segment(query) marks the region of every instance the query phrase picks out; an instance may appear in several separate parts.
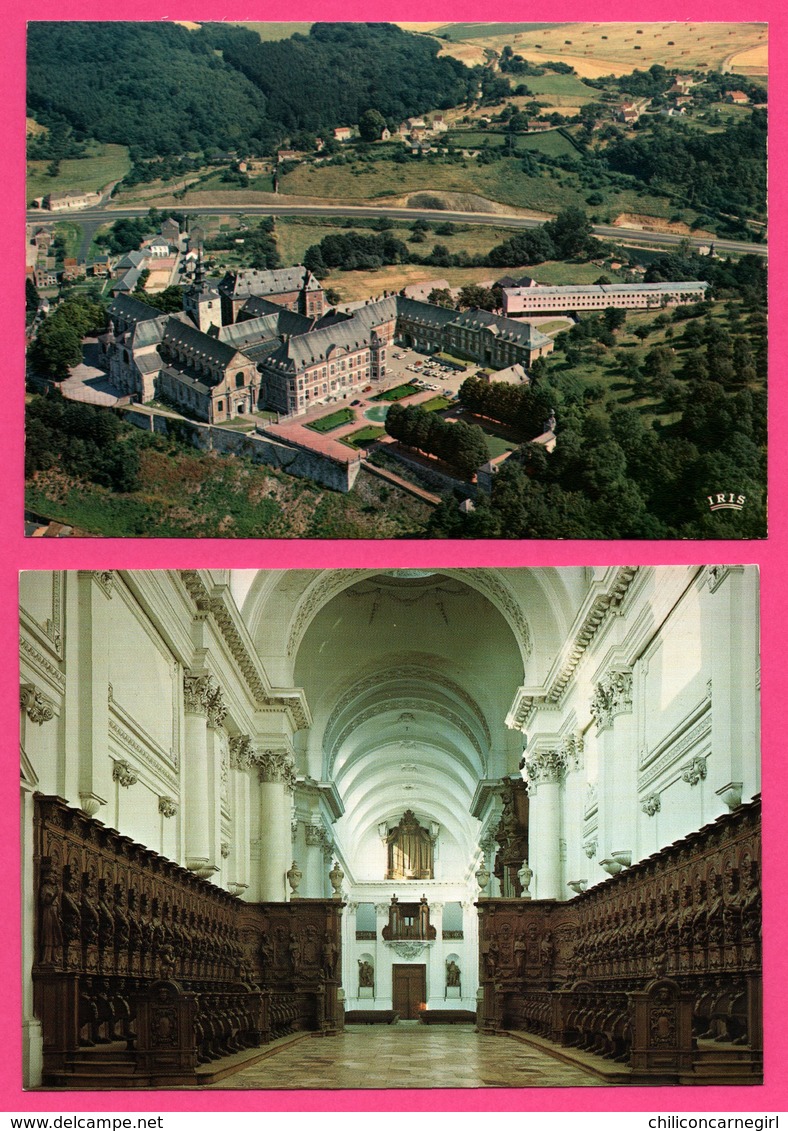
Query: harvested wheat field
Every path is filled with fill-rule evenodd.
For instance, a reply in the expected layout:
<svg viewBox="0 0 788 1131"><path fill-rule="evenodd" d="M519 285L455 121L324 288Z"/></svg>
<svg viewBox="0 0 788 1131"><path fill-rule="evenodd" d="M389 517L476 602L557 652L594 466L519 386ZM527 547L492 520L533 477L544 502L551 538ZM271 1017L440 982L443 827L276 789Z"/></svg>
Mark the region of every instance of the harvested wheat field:
<svg viewBox="0 0 788 1131"><path fill-rule="evenodd" d="M470 46L477 53L487 48L500 53L507 44L526 59L536 62L553 60L573 66L580 76L593 78L609 74L621 75L636 69L646 69L655 63L670 67L685 66L689 69L721 69L727 61L735 70L766 67L767 25L758 23L715 23L698 21L682 23L588 23L564 24L530 29L514 23L510 32L501 33L499 25L491 26L491 36L477 35L450 43L443 41L442 50L466 61L460 50Z"/></svg>

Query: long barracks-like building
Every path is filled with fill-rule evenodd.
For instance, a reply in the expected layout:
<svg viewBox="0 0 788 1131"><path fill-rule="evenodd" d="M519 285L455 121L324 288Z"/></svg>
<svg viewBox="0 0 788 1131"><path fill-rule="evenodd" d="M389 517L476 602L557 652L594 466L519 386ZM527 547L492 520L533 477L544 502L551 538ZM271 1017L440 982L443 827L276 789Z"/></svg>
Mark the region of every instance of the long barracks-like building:
<svg viewBox="0 0 788 1131"><path fill-rule="evenodd" d="M655 283L516 287L503 289L503 310L505 315L512 317L528 314L574 313L603 310L610 307L621 309L659 309L663 306L697 302L705 299L709 284L701 281L680 281Z"/></svg>

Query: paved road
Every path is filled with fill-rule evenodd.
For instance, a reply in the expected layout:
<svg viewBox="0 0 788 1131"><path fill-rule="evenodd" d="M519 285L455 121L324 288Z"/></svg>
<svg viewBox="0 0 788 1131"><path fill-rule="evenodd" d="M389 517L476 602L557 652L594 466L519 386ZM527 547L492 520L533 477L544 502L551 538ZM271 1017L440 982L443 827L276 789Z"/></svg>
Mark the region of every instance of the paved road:
<svg viewBox="0 0 788 1131"><path fill-rule="evenodd" d="M177 211L194 215L324 216L366 217L465 223L523 229L540 227L543 221L527 217L507 214L388 208L369 206L282 204L275 202L262 205L246 204L211 206L178 206ZM108 223L123 217L138 217L147 215L149 207L135 208L87 209L77 212L52 214L36 209L26 212L29 223L56 223L67 215L69 220L81 223ZM672 233L649 232L601 225L593 228L595 235L621 243L625 241L660 246L676 246L689 237ZM720 253L748 253L767 256L769 247L764 243L750 243L746 241L715 239L715 249ZM708 246L708 238L690 237L689 242L695 246Z"/></svg>

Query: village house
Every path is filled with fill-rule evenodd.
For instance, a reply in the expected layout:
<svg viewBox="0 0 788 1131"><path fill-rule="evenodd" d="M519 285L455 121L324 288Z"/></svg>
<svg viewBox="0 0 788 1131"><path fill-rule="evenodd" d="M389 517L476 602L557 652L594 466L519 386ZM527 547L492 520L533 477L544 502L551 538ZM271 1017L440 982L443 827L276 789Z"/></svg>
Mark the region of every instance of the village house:
<svg viewBox="0 0 788 1131"><path fill-rule="evenodd" d="M42 198L42 207L51 211L66 211L87 208L97 205L101 199L101 194L97 192L85 192L74 191L70 192L48 194Z"/></svg>
<svg viewBox="0 0 788 1131"><path fill-rule="evenodd" d="M178 222L171 218L167 218L160 224L160 236L170 244L178 244L180 239L180 226Z"/></svg>
<svg viewBox="0 0 788 1131"><path fill-rule="evenodd" d="M349 141L353 136L353 130L349 127L342 126L344 127L336 127L333 132L334 140L343 143Z"/></svg>

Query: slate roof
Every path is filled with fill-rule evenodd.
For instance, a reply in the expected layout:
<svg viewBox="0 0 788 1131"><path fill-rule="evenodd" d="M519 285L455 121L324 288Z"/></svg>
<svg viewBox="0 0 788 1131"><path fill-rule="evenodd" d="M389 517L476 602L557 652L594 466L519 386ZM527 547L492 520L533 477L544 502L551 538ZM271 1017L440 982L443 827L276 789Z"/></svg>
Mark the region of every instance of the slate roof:
<svg viewBox="0 0 788 1131"><path fill-rule="evenodd" d="M108 312L110 316L117 315L121 317L126 321L135 323L153 320L162 316L162 312L156 308L138 300L129 295L117 294L108 305Z"/></svg>
<svg viewBox="0 0 788 1131"><path fill-rule="evenodd" d="M216 338L206 334L190 324L181 321L174 317L170 317L167 322L163 337L165 343L177 343L192 350L196 356L205 358L206 362L221 366L229 365L233 360L238 352L235 348Z"/></svg>
<svg viewBox="0 0 788 1131"><path fill-rule="evenodd" d="M322 289L318 280L302 265L275 270L253 269L236 272L228 272L219 284L219 293L236 298L247 296L264 296L268 294L277 294L301 290L305 284L308 291L316 291Z"/></svg>

